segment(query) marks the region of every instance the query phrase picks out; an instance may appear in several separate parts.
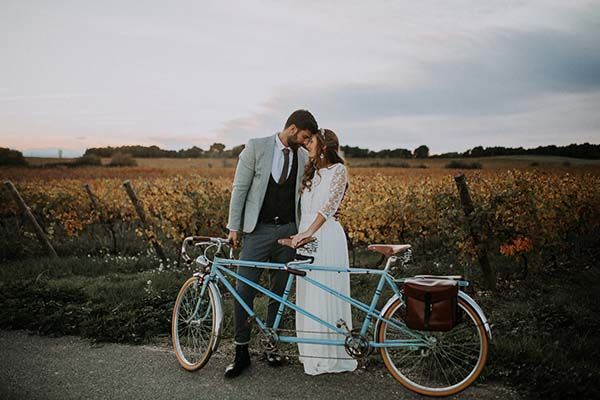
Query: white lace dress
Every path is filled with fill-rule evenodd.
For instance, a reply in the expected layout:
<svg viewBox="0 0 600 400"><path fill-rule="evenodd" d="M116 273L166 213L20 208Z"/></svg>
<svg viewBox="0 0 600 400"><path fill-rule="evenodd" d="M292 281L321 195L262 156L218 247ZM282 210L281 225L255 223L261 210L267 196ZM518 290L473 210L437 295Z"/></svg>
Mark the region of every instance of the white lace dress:
<svg viewBox="0 0 600 400"><path fill-rule="evenodd" d="M314 221L319 212L327 220L314 235L318 241L317 251L311 254L315 259L314 265L342 267L349 267L349 262L346 238L343 228L334 217L343 197L347 182L347 172L344 164L335 164L327 168L320 169L313 179L311 190L304 190L301 197L301 219L299 232L305 231ZM350 330L352 328L351 305L300 278L298 278L296 288L296 304L335 326L338 320L343 319ZM305 373L312 375L355 370L358 362L350 357L342 346L332 346L309 344L299 344L300 360L304 366ZM349 274L323 271L308 271L307 276L345 295L350 297L350 285ZM342 334L304 333L300 331L319 332L332 332L315 321L296 312L296 328L298 337L304 337L330 339L346 339Z"/></svg>

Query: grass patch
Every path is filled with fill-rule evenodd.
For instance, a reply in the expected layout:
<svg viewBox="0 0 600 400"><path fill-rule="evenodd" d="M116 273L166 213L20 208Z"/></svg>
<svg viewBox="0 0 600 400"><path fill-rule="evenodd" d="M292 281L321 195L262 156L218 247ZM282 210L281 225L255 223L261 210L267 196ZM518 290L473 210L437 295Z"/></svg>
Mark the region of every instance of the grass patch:
<svg viewBox="0 0 600 400"><path fill-rule="evenodd" d="M131 257L106 256L96 257L45 259L33 259L4 263L0 268L0 326L4 329L25 329L39 334L57 336L71 334L90 338L94 340L127 343L144 343L158 336L167 335L170 330L170 318L177 291L189 273L169 266L157 268L158 262L151 257Z"/></svg>
<svg viewBox="0 0 600 400"><path fill-rule="evenodd" d="M67 257L55 259L49 258L33 258L8 262L4 263L0 269L0 282L19 282L28 280L53 279L59 279L71 276L95 277L99 277L115 273L135 273L151 269L156 263L156 259L151 256L142 257L130 256L113 256L107 255L103 257Z"/></svg>
<svg viewBox="0 0 600 400"><path fill-rule="evenodd" d="M131 275L114 274L95 279L83 288L88 298L96 303L103 303L113 305L117 305L125 303L138 303L143 301L146 296L145 290L147 281L145 279L148 273L143 273L139 274Z"/></svg>
<svg viewBox="0 0 600 400"><path fill-rule="evenodd" d="M566 269L550 276L533 275L527 281L515 282L504 281L494 297L478 299L493 324L494 337L490 359L484 373L486 377L506 380L519 387L528 397L548 399L579 398L596 398L600 396L600 390L595 377L600 376L600 340L596 334L600 329L600 300L598 296L600 273L592 270L572 270Z"/></svg>

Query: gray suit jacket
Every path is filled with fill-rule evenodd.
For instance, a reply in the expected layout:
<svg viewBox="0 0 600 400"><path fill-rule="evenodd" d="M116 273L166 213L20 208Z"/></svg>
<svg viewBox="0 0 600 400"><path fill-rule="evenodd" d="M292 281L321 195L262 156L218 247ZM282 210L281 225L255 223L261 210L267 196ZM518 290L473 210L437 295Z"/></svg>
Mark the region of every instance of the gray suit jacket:
<svg viewBox="0 0 600 400"><path fill-rule="evenodd" d="M239 157L234 178L229 210L229 217L227 226L228 230L242 231L249 234L255 229L261 208L263 203L272 169L273 156L276 143L276 134L268 137L250 139ZM296 213L296 225L298 226L300 219L299 192L305 165L308 159L308 153L304 148L300 147L297 152L298 160L298 166L296 180L295 209Z"/></svg>

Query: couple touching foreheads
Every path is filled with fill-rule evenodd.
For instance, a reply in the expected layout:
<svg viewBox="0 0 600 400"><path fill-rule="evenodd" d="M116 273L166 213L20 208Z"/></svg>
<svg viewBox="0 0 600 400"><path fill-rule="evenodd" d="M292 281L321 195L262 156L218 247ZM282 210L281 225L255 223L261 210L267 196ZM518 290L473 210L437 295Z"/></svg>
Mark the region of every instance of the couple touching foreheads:
<svg viewBox="0 0 600 400"><path fill-rule="evenodd" d="M296 252L293 248L280 245L277 240L291 237L294 246L304 238L315 237L319 244L314 254L316 264L322 266L349 267L345 232L335 216L346 191L348 180L347 171L339 151L339 141L335 133L328 129L319 129L316 120L308 110L296 110L289 116L282 131L267 137L250 139L240 155L235 174L230 204L228 225L230 241L237 247L243 235L240 260L282 263L293 261ZM298 280L296 287L296 305L332 324L342 318L352 330L351 305L303 280ZM307 374L314 375L324 373L351 371L357 367L357 362L346 355L344 347L309 344L299 344L300 359ZM239 302L235 302L234 314L235 342L235 361L225 370L225 377L235 377L250 365L249 346L251 330L248 324L248 315ZM308 276L349 297L350 287L349 274L335 274L324 271L308 271ZM271 290L280 297L285 289L288 274L282 270L268 270ZM296 312L296 329L300 338L304 332L324 331L324 326ZM236 288L245 302L252 308L256 290L238 280ZM254 282L258 282L263 269L239 266L238 274ZM273 327L279 305L277 301L270 299L267 314L267 326ZM266 362L272 366L282 365L281 355L276 353L265 353ZM322 333L324 338L339 339L335 334Z"/></svg>

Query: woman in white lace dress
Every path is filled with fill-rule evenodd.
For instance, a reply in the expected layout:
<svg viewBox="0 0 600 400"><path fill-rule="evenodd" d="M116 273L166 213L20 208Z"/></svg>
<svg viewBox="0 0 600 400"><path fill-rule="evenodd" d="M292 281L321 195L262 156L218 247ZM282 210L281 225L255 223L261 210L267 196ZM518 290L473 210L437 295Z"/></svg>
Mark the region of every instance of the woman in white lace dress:
<svg viewBox="0 0 600 400"><path fill-rule="evenodd" d="M301 190L301 218L298 235L293 236L293 246L306 237L317 237L318 245L316 252L312 254L315 258L314 264L319 266L350 267L345 232L335 216L346 191L348 179L345 164L339 153L339 140L333 131L326 129L313 136L308 145L310 161L306 167ZM297 282L296 291L296 304L335 326L340 319L344 320L348 329L352 329L351 305L300 278ZM357 361L349 357L343 346L333 346L309 344L299 344L300 360L304 366L305 373L312 375L356 370ZM296 312L296 327L299 337L317 337L325 339L345 339L344 335L335 334L315 321ZM308 271L307 276L347 296L350 296L350 287L349 274L323 271Z"/></svg>

